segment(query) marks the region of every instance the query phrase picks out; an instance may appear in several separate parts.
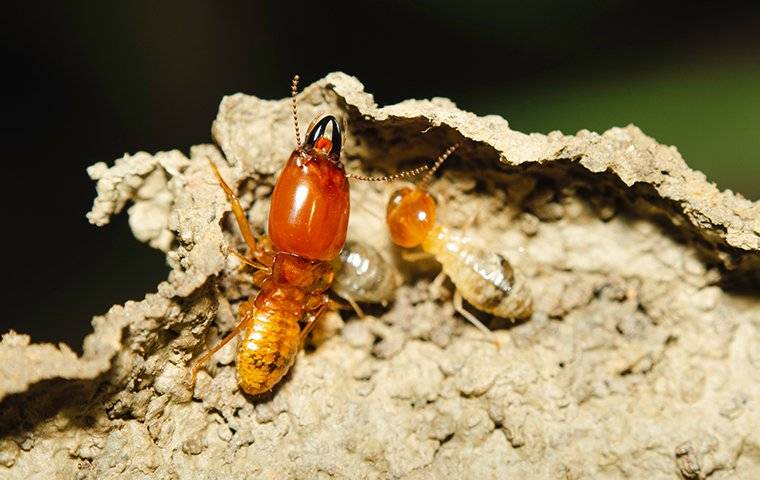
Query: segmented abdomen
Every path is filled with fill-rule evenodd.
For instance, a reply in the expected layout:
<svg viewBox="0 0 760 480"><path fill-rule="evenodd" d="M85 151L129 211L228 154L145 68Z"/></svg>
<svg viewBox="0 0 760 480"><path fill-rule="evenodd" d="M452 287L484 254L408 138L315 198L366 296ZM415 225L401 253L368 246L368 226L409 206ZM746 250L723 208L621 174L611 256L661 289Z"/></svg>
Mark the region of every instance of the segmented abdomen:
<svg viewBox="0 0 760 480"><path fill-rule="evenodd" d="M398 287L398 274L395 268L374 248L368 245L349 240L345 244L340 256L336 260L336 273L332 289L339 295L345 298L350 298L358 302L379 303L391 301Z"/></svg>
<svg viewBox="0 0 760 480"><path fill-rule="evenodd" d="M281 380L293 364L300 348L300 332L299 321L303 315L303 309L298 308L286 309L275 309L268 305L257 308L254 301L245 302L240 308L240 315L248 316L250 320L244 331L244 335L240 338L237 351L236 364L239 385L248 394L255 395L268 391Z"/></svg>
<svg viewBox="0 0 760 480"><path fill-rule="evenodd" d="M507 259L497 253L486 251L470 245L467 237L456 233L438 224L428 235L422 246L424 250L434 255L463 297L476 308L499 317L510 319L521 319L529 317L533 310L531 293L523 278L519 275L515 275L511 265Z"/></svg>

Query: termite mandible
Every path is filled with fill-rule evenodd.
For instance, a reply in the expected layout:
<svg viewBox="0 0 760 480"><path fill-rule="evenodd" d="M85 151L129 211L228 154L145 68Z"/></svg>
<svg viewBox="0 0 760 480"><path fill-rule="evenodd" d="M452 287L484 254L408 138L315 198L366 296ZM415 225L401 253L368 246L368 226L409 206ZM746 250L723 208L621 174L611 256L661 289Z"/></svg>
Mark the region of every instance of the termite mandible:
<svg viewBox="0 0 760 480"><path fill-rule="evenodd" d="M331 263L340 253L345 243L350 209L348 178L370 181L388 181L413 176L427 170L427 165L385 177L370 177L346 173L340 157L344 134L337 118L330 114L319 115L311 123L301 144L298 123L296 99L299 78L296 74L291 87L292 105L297 148L292 152L276 182L272 195L268 221L269 242L256 239L238 198L222 177L214 163L210 162L213 173L227 197L248 250L248 255L232 251L243 263L255 269L252 282L260 289L255 297L242 303L239 308L237 326L224 338L195 361L191 369L191 378L188 387L193 390L199 370L216 352L242 332L243 336L237 346L236 365L238 383L241 389L252 396L271 390L289 371L306 338L320 317L332 304L327 292L333 282L334 270Z"/></svg>

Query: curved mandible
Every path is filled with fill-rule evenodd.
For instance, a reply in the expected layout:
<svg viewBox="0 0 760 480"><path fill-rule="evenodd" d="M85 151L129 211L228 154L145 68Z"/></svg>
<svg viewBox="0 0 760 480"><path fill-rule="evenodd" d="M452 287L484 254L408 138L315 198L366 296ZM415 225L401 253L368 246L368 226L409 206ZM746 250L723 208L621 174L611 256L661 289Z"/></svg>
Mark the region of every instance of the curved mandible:
<svg viewBox="0 0 760 480"><path fill-rule="evenodd" d="M304 140L304 144L313 147L317 139L323 136L327 129L328 125L332 125L332 131L331 136L332 146L329 153L332 154L340 155L343 141L343 135L341 125L337 118L331 114L323 113L314 119L309 126Z"/></svg>

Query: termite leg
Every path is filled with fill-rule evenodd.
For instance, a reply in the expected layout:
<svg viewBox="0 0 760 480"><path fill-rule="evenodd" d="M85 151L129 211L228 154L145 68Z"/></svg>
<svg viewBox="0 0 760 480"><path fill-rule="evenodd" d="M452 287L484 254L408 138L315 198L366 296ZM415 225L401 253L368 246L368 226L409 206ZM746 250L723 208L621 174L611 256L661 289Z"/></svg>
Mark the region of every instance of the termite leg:
<svg viewBox="0 0 760 480"><path fill-rule="evenodd" d="M192 390L196 382L198 372L209 360L213 355L238 335L240 331L244 329L250 321L252 317L248 313L251 307L249 306L245 309L247 302L240 306L239 315L241 319L237 326L225 337L193 363L191 370L191 379L188 385L189 389Z"/></svg>
<svg viewBox="0 0 760 480"><path fill-rule="evenodd" d="M453 300L453 304L456 311L488 337L488 339L492 341L500 348L500 344L499 341L493 338L493 332L489 329L475 316L464 308L463 303L463 298L460 292L456 290Z"/></svg>
<svg viewBox="0 0 760 480"><path fill-rule="evenodd" d="M352 297L345 293L340 296L343 298L349 303L349 305L345 305L331 299L328 304L328 307L333 310L338 310L352 308L356 313L359 318L365 318L365 314L362 309L359 305Z"/></svg>
<svg viewBox="0 0 760 480"><path fill-rule="evenodd" d="M359 318L365 318L365 314L362 309L359 305L351 296L347 295L343 296L346 300L354 310Z"/></svg>
<svg viewBox="0 0 760 480"><path fill-rule="evenodd" d="M270 252L265 251L258 246L252 230L239 200L233 191L224 180L214 162L209 159L209 163L218 182L225 193L231 206L239 228L244 239L250 251L250 255L261 263L268 266L273 263L273 258Z"/></svg>
<svg viewBox="0 0 760 480"><path fill-rule="evenodd" d="M272 271L271 267L265 266L248 258L233 248L229 248L228 251L239 259L244 264L256 269L252 276L252 283L257 287L261 288L266 279L271 275Z"/></svg>
<svg viewBox="0 0 760 480"><path fill-rule="evenodd" d="M416 252L411 252L404 250L401 253L401 257L408 262L413 262L430 259L434 256L430 253L422 251Z"/></svg>
<svg viewBox="0 0 760 480"><path fill-rule="evenodd" d="M270 276L271 272L268 270L259 270L253 273L252 279L252 283L256 286L260 288L262 287L266 279Z"/></svg>
<svg viewBox="0 0 760 480"><path fill-rule="evenodd" d="M322 304L317 307L314 311L309 314L306 320L306 324L303 328L300 334L300 344L303 348L306 339L311 331L314 327L322 314L326 311L331 302L331 300L325 295L323 298Z"/></svg>
<svg viewBox="0 0 760 480"><path fill-rule="evenodd" d="M254 261L245 256L233 248L228 248L228 252L232 254L238 258L243 264L250 266L268 275L271 274L271 268L260 263Z"/></svg>
<svg viewBox="0 0 760 480"><path fill-rule="evenodd" d="M429 285L428 290L434 298L441 298L441 293L442 285L447 275L442 271L435 277L432 283Z"/></svg>

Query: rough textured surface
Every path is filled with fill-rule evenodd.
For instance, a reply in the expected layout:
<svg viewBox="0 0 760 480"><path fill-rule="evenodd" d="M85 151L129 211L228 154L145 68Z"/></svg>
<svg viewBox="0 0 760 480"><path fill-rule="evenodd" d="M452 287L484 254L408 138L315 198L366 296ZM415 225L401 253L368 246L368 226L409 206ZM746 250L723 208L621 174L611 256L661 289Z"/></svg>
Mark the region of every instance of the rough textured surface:
<svg viewBox="0 0 760 480"><path fill-rule="evenodd" d="M324 109L345 116L349 126L345 158L350 171L387 172L437 154L459 138L466 142L431 188L440 200L442 221L455 228L466 228L480 243L507 256L528 278L537 309L531 320L511 326L495 321L500 350L452 313L450 285L430 291L435 266L405 263L388 244L381 219L385 200L395 185L352 184L351 238L371 243L396 261L406 276L393 305L369 308L376 315L360 320L347 312L326 317L316 347L300 356L291 375L267 398L248 398L237 390L230 344L200 376L194 395L183 387L189 361L233 326L235 305L255 290L225 247L241 244L223 195L209 173L206 157L214 159L230 183L237 185L254 225L264 225L273 176L294 146L288 101L266 101L239 94L224 98L212 131L218 147L204 144L191 149L189 158L177 151L125 156L110 168L100 162L89 169L99 192L88 218L100 226L129 204L130 223L137 238L166 252L172 272L154 293L95 318L81 359L64 346L30 345L27 336L6 333L0 346L0 477L5 478L523 478L760 478L760 205L715 187L686 166L675 148L659 145L632 126L595 133L528 135L510 130L506 120L462 112L447 100L411 101L379 109L356 79L333 73L299 95L302 122Z"/></svg>

